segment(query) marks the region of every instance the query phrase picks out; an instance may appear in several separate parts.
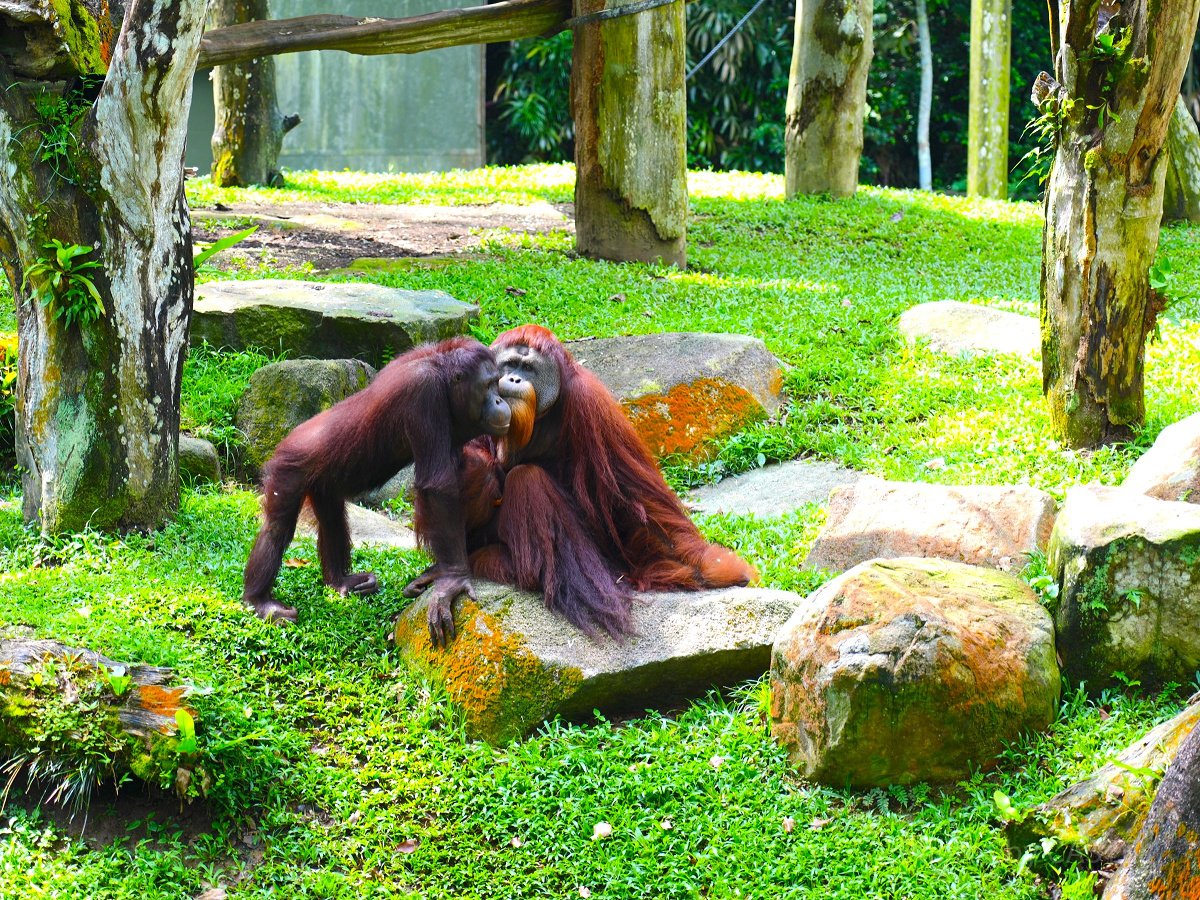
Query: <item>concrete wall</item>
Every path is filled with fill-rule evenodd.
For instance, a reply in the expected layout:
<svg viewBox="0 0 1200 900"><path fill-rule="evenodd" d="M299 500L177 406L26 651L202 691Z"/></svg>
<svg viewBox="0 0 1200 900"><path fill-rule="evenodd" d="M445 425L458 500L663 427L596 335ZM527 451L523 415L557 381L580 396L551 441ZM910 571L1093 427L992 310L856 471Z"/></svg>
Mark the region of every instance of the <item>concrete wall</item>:
<svg viewBox="0 0 1200 900"><path fill-rule="evenodd" d="M421 172L478 167L484 163L484 47L465 46L408 55L360 56L334 50L276 56L276 75L280 109L285 115L298 111L304 121L285 137L280 165L295 170L305 169ZM454 0L349 0L331 5L328 0L273 0L271 18L285 18L322 13L362 16L403 17L471 4ZM212 164L210 143L214 120L211 82L208 71L197 72L188 138L187 163L207 174Z"/></svg>

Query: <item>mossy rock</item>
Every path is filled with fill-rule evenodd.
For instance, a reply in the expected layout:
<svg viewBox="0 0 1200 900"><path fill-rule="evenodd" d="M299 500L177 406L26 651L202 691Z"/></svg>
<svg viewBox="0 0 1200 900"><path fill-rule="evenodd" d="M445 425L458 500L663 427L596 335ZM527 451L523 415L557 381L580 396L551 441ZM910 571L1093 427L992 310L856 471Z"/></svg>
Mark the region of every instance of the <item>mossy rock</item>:
<svg viewBox="0 0 1200 900"><path fill-rule="evenodd" d="M1196 504L1158 500L1131 489L1082 485L1069 491L1051 537L1047 561L1061 588L1055 617L1064 672L1074 681L1084 681L1092 692L1118 683L1117 672L1149 689L1170 682L1189 684L1200 667L1200 508Z"/></svg>
<svg viewBox="0 0 1200 900"><path fill-rule="evenodd" d="M178 453L180 474L182 479L198 482L221 482L220 462L215 446L206 440L181 434L179 441L179 449Z"/></svg>
<svg viewBox="0 0 1200 900"><path fill-rule="evenodd" d="M812 594L778 633L772 652L771 685L773 733L805 777L830 786L863 788L920 782L954 782L970 776L973 767L992 767L998 754L1024 731L1043 730L1055 719L1060 687L1052 621L1027 585L1005 572L934 559L904 558L863 562Z"/></svg>
<svg viewBox="0 0 1200 900"><path fill-rule="evenodd" d="M372 367L355 359L338 360L290 360L267 365L254 372L240 400L236 416L236 425L246 436L245 465L251 474L257 473L270 458L278 444L298 425L367 386L376 373Z"/></svg>
<svg viewBox="0 0 1200 900"><path fill-rule="evenodd" d="M625 408L628 417L655 457L680 456L697 461L709 459L724 439L777 412L781 405L783 380L780 365L761 340L737 334L665 333L567 342L567 347L576 360L599 378Z"/></svg>
<svg viewBox="0 0 1200 900"><path fill-rule="evenodd" d="M634 607L634 636L621 643L605 638L592 640L546 609L540 596L485 582L475 583L477 602L462 599L454 604L456 637L445 650L432 646L428 632L426 599L419 599L403 612L395 629L395 642L404 658L445 687L473 737L501 744L525 736L554 716L585 721L597 710L606 715L668 708L759 676L767 669L772 636L801 600L793 593L754 588L688 593L647 594Z"/></svg>
<svg viewBox="0 0 1200 900"><path fill-rule="evenodd" d="M377 367L419 344L467 333L479 314L478 307L457 301L442 291L407 291L373 284L267 279L254 281L219 281L197 286L191 332L193 346L206 340L211 346L235 349L259 348L271 352L286 351L290 356L326 359L355 358Z"/></svg>

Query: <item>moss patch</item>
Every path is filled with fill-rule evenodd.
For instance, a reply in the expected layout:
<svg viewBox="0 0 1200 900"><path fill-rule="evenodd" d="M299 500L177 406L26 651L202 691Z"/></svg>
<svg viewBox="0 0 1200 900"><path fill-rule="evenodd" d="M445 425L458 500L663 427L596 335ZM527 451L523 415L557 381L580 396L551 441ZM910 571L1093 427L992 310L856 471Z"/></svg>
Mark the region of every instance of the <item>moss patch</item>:
<svg viewBox="0 0 1200 900"><path fill-rule="evenodd" d="M631 422L657 458L678 455L695 460L705 460L713 455L716 443L754 423L767 418L762 406L747 390L716 378L703 378L692 382L678 385L665 393L649 394L623 402Z"/></svg>

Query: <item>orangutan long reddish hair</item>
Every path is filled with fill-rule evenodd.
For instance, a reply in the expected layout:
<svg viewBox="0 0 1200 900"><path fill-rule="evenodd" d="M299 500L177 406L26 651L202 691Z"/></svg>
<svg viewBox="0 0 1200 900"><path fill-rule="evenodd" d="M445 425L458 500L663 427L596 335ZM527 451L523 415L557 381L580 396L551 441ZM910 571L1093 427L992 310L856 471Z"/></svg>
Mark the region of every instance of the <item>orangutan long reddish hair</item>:
<svg viewBox="0 0 1200 900"><path fill-rule="evenodd" d="M546 592L546 604L586 631L593 632L592 623L615 635L629 632L631 591L695 590L747 584L757 576L755 570L727 548L706 542L667 483L619 404L595 376L578 364L549 330L529 324L502 334L492 345L503 373L500 388L512 410L512 425L505 439L481 438L468 445L462 479L474 575ZM540 399L506 389L513 379L537 382L538 364L557 368L557 396L550 407L538 413L531 430L526 425Z"/></svg>

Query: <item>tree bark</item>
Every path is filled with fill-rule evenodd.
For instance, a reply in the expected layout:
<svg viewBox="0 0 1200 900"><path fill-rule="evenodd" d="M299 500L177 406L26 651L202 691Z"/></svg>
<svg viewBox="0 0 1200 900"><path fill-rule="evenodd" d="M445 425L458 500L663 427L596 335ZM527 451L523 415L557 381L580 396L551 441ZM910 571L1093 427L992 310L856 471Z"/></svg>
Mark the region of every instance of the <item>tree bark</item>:
<svg viewBox="0 0 1200 900"><path fill-rule="evenodd" d="M66 92L73 125L66 152L47 161L42 150L44 119L34 101L64 93L61 83L21 80L0 49L0 259L17 300L19 347L16 454L23 469L24 514L46 534L85 527L147 528L157 525L176 508L178 497L177 451L181 378L192 302L191 228L183 190L183 157L192 81L207 0L131 0L108 58L71 57L76 72L106 75L95 100ZM105 313L95 322L67 324L34 298L25 276L36 263L54 256L45 246L52 239L93 248L86 258L103 264L86 272L101 296ZM60 29L79 29L86 6L71 6L77 20L57 23ZM46 5L44 15L54 20L58 6ZM0 26L8 27L5 7L0 7Z"/></svg>
<svg viewBox="0 0 1200 900"><path fill-rule="evenodd" d="M1177 100L1168 130L1167 143L1169 160L1164 189L1163 222L1186 221L1200 224L1200 132L1181 94Z"/></svg>
<svg viewBox="0 0 1200 900"><path fill-rule="evenodd" d="M926 0L916 0L916 13L921 71L921 83L918 112L917 141L919 181L920 190L932 191L931 153L930 146L930 126L933 80L933 65L930 33Z"/></svg>
<svg viewBox="0 0 1200 900"><path fill-rule="evenodd" d="M279 180L278 161L284 135L301 122L298 115L283 116L278 109L273 56L262 57L215 67L212 74L216 123L212 139L213 163L212 177L214 182L224 187L256 184L273 185ZM210 13L210 25L213 29L249 22L265 20L269 17L267 0L214 0Z"/></svg>
<svg viewBox="0 0 1200 900"><path fill-rule="evenodd" d="M785 139L785 195L828 193L835 197L852 197L857 190L859 165L863 143L863 123L866 110L866 82L873 52L872 31L873 7L871 0L797 0L794 46L786 108Z"/></svg>
<svg viewBox="0 0 1200 900"><path fill-rule="evenodd" d="M685 34L684 0L678 0L645 12L581 26L574 31L570 100L575 124L576 187L575 192L576 248L584 256L617 261L656 261L686 267L685 236L687 212L686 157ZM579 0L574 13L581 15L629 4L626 0Z"/></svg>
<svg viewBox="0 0 1200 900"><path fill-rule="evenodd" d="M1008 133L1010 86L1011 0L972 0L970 50L970 84L968 130L968 161L967 196L1003 199L1007 197L1008 171Z"/></svg>
<svg viewBox="0 0 1200 900"><path fill-rule="evenodd" d="M1099 0L1071 0L1062 21L1058 82L1045 78L1053 88L1040 105L1058 128L1056 153L1046 195L1042 258L1041 309L1043 387L1055 435L1074 448L1128 439L1144 418L1144 343L1160 307L1149 286L1148 273L1156 252L1167 162L1163 147L1197 22L1200 0L1132 0L1098 26ZM1098 33L1114 36L1112 44L1097 39Z"/></svg>
<svg viewBox="0 0 1200 900"><path fill-rule="evenodd" d="M1105 900L1192 900L1200 896L1200 727L1193 730L1164 776L1139 837L1118 873L1105 892Z"/></svg>

